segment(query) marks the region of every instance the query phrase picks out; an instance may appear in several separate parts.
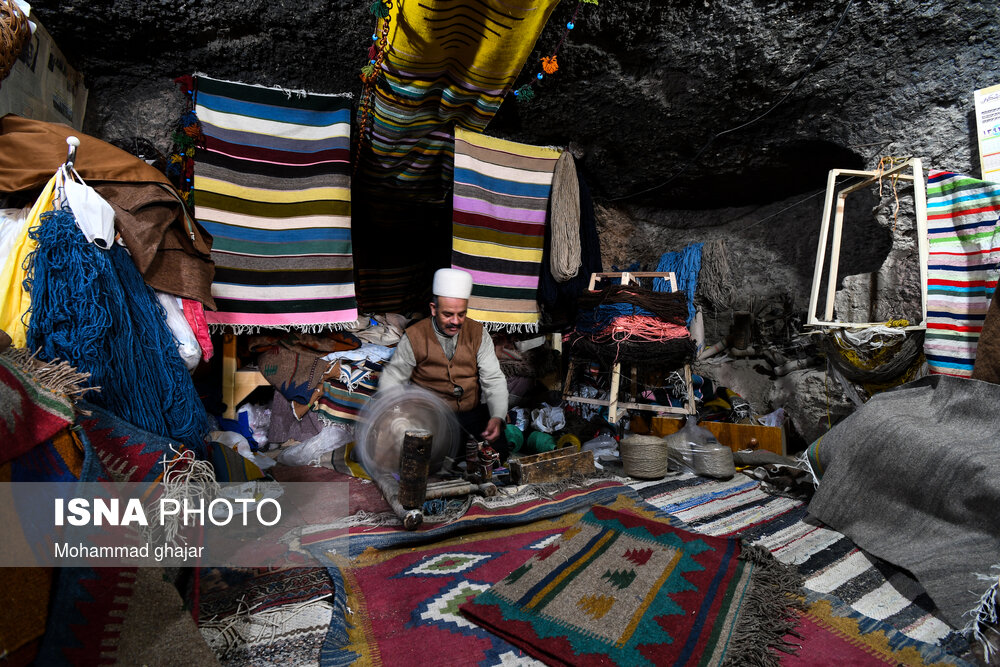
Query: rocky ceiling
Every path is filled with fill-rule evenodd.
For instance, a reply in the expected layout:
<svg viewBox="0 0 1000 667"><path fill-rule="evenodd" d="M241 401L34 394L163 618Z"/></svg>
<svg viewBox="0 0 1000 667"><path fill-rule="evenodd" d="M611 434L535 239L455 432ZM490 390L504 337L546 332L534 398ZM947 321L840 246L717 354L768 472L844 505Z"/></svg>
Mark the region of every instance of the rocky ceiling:
<svg viewBox="0 0 1000 667"><path fill-rule="evenodd" d="M571 147L601 202L685 209L766 204L823 186L826 172L833 167L870 167L880 155L919 155L931 166L978 174L971 92L1000 80L1000 3L953 0L600 0L600 5L582 3L574 28L559 51L560 71L540 84L535 102L525 106L509 96L487 132L529 143ZM182 103L171 79L198 70L217 77L325 92L360 92L359 69L364 63L374 21L365 0L64 0L34 2L33 8L71 61L85 73L90 92L87 131L109 140L141 133L165 149ZM565 0L556 9L529 62L529 68L555 47L578 3Z"/></svg>

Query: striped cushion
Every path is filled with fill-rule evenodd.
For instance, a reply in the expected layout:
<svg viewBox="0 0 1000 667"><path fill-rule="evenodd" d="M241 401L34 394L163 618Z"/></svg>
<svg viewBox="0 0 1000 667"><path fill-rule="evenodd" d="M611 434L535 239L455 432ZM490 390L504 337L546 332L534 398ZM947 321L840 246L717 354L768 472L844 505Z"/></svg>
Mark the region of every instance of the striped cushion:
<svg viewBox="0 0 1000 667"><path fill-rule="evenodd" d="M968 377L972 372L978 342L987 310L997 282L1000 247L998 223L1000 219L1000 185L945 171L930 170L927 193L929 252L928 265L927 328L924 349L931 373Z"/></svg>
<svg viewBox="0 0 1000 667"><path fill-rule="evenodd" d="M239 331L266 327L315 331L356 320L357 312L353 280L349 150L351 97L292 92L218 80L199 75L197 82L196 110L206 141L196 152L194 187L197 219L214 237L212 256L216 269L212 292L219 311L205 315L210 325L229 327Z"/></svg>

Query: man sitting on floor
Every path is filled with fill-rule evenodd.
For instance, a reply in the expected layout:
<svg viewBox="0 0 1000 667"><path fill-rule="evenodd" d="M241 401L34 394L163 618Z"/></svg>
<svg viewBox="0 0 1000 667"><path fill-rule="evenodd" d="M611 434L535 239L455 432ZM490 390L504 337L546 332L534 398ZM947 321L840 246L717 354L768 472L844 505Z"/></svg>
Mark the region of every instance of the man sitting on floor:
<svg viewBox="0 0 1000 667"><path fill-rule="evenodd" d="M435 273L432 286L433 298L430 307L432 317L421 320L407 328L390 362L383 371L379 384L381 390L410 381L433 392L454 410L464 435L479 434L496 450L502 461L506 461L509 451L504 431L508 402L507 384L498 362L493 341L482 324L466 317L468 300L471 294L472 276L467 272L455 269L440 269Z"/></svg>

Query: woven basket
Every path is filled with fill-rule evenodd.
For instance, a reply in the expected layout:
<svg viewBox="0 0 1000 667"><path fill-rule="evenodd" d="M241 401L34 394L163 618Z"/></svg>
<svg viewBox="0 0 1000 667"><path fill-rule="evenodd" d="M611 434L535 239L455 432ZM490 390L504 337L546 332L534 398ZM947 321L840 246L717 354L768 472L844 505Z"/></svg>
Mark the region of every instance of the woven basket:
<svg viewBox="0 0 1000 667"><path fill-rule="evenodd" d="M13 66L31 35L27 17L21 12L12 0L0 0L0 83L9 74Z"/></svg>
<svg viewBox="0 0 1000 667"><path fill-rule="evenodd" d="M644 479L658 479L663 477L667 474L668 466L668 450L666 440L657 436L645 435L632 435L623 439L619 446L622 461L625 473L632 477Z"/></svg>

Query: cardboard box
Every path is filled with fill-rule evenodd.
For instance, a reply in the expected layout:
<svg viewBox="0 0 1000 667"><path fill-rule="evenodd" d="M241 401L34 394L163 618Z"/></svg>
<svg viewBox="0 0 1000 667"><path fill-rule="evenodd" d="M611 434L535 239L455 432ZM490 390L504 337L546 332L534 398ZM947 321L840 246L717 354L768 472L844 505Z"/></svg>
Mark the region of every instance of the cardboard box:
<svg viewBox="0 0 1000 667"><path fill-rule="evenodd" d="M35 120L66 124L82 132L88 94L83 82L83 75L70 66L50 35L40 23L33 13L30 19L38 25L35 32L29 39L28 44L6 78L0 81L0 116L12 113Z"/></svg>
<svg viewBox="0 0 1000 667"><path fill-rule="evenodd" d="M717 440L734 451L739 451L751 448L751 438L757 438L757 449L765 450L782 455L786 454L785 432L783 427L773 427L745 424L738 424L721 422L701 421L698 425L713 433ZM684 426L684 420L668 417L657 416L652 419L651 430L653 434L662 437L676 433Z"/></svg>

